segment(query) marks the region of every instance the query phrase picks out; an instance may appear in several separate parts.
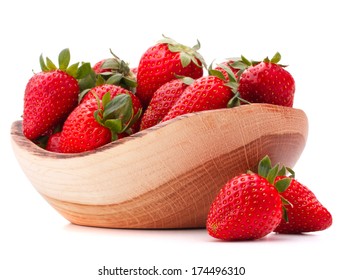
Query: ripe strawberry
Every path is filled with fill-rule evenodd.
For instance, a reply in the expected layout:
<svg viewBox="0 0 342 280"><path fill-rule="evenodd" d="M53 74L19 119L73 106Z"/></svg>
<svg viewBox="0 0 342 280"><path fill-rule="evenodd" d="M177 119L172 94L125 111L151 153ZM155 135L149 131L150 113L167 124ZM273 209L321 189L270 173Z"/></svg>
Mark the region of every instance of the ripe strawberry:
<svg viewBox="0 0 342 280"><path fill-rule="evenodd" d="M113 57L106 59L104 59L98 62L92 67L93 71L97 74L97 79L96 83L97 85L105 83L110 84L118 85L122 87L130 90L134 90L137 85L136 76L131 70L126 62L122 60L118 57L111 51Z"/></svg>
<svg viewBox="0 0 342 280"><path fill-rule="evenodd" d="M29 81L26 86L24 98L23 127L23 133L29 140L34 140L45 134L54 127L63 121L66 117L77 105L78 96L80 89L78 84L78 80L88 75L90 71L90 63L82 64L78 69L78 63L68 67L70 59L70 53L68 49L64 49L59 55L59 68L57 68L49 58L46 58L46 63L41 55L40 61L42 72L35 74Z"/></svg>
<svg viewBox="0 0 342 280"><path fill-rule="evenodd" d="M142 117L140 129L141 130L151 127L159 123L164 117L168 112L184 91L193 81L191 78L183 78L181 79L175 79L168 82L163 85L155 92L149 105L144 113Z"/></svg>
<svg viewBox="0 0 342 280"><path fill-rule="evenodd" d="M192 84L187 87L169 111L162 121L166 121L174 118L181 115L193 112L197 112L206 110L210 110L222 108L226 108L229 100L234 96L230 87L229 86L227 81L225 81L223 76L221 73L220 77L214 76L218 71L214 72L210 71L208 72L214 74L196 79Z"/></svg>
<svg viewBox="0 0 342 280"><path fill-rule="evenodd" d="M169 38L165 37L159 43L149 48L142 56L139 63L137 77L138 87L137 85L136 94L146 108L156 90L165 83L175 79L175 75L187 76L196 79L203 75L203 71L202 66L205 66L205 62L201 55L197 51L199 50L200 46L199 42L192 48L180 44Z"/></svg>
<svg viewBox="0 0 342 280"><path fill-rule="evenodd" d="M142 109L142 106L139 99L130 91L119 86L114 85L110 84L104 84L95 87L86 92L80 103L85 102L92 99L96 99L97 96L101 100L105 94L109 92L110 94L110 98L112 99L116 96L120 94L126 94L130 96L132 101L134 115L138 114ZM139 129L140 120L138 120L132 125L131 130L133 130L129 133L134 133L138 131Z"/></svg>
<svg viewBox="0 0 342 280"><path fill-rule="evenodd" d="M207 220L207 229L209 234L216 238L230 241L237 240L248 240L261 238L272 232L278 226L281 221L283 208L282 201L277 189L281 192L289 183L290 179L279 180L277 184L273 185L276 174L278 170L278 165L271 169L269 157L265 157L259 164L259 174L241 174L231 179L227 183L220 191L210 208Z"/></svg>
<svg viewBox="0 0 342 280"><path fill-rule="evenodd" d="M281 195L290 202L293 206L287 208L288 222L282 221L278 227L273 231L280 233L296 233L320 231L326 229L331 226L332 222L332 217L328 210L321 204L311 190L310 190L295 179L292 180L288 188ZM286 176L278 176L275 180L276 182L282 179Z"/></svg>
<svg viewBox="0 0 342 280"><path fill-rule="evenodd" d="M103 59L94 64L92 68L95 73L96 74L100 74L104 72L108 72L112 71L108 68L106 69L102 67L104 63L106 60L107 59Z"/></svg>
<svg viewBox="0 0 342 280"><path fill-rule="evenodd" d="M61 152L59 143L61 132L57 132L53 134L48 138L48 140L45 149L52 152Z"/></svg>
<svg viewBox="0 0 342 280"><path fill-rule="evenodd" d="M124 136L124 134L137 119L141 113L134 114L131 96L127 94L120 94L111 99L110 97L110 93L106 93L101 100L99 99L90 99L80 103L72 112L65 121L62 131L60 135L59 146L60 151L64 153L75 153L87 151L95 149L108 143Z"/></svg>
<svg viewBox="0 0 342 280"><path fill-rule="evenodd" d="M285 70L283 65L276 64L280 61L281 57L278 52L270 61L267 57L264 61L252 65L242 72L239 82L238 91L242 99L244 99L252 103L267 103L284 106L291 107L293 106L295 87L295 82L291 74Z"/></svg>

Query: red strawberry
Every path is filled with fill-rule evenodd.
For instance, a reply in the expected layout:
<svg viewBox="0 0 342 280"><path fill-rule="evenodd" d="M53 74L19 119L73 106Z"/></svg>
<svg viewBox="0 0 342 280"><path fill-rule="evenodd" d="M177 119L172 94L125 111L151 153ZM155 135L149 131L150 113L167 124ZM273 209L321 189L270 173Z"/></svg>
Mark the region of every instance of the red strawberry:
<svg viewBox="0 0 342 280"><path fill-rule="evenodd" d="M29 140L34 140L45 134L54 127L63 121L66 117L77 105L78 95L80 90L77 79L81 79L90 73L90 64L86 63L78 68L78 64L74 64L69 67L70 55L69 50L65 48L59 55L59 70L48 57L45 63L41 55L40 60L42 72L35 74L29 81L25 90L23 120L23 133Z"/></svg>
<svg viewBox="0 0 342 280"><path fill-rule="evenodd" d="M48 140L45 149L52 152L61 152L59 143L61 132L57 132L53 134L48 138Z"/></svg>
<svg viewBox="0 0 342 280"><path fill-rule="evenodd" d="M106 69L105 70L102 66L106 60L107 59L103 59L94 64L92 68L95 73L96 74L100 74L104 72L108 72L112 71L108 68Z"/></svg>
<svg viewBox="0 0 342 280"><path fill-rule="evenodd" d="M95 73L96 74L100 74L106 72L110 72L110 69L108 68L104 68L102 67L103 63L107 60L105 59L103 59L99 61L94 64L92 68Z"/></svg>
<svg viewBox="0 0 342 280"><path fill-rule="evenodd" d="M197 52L200 47L199 43L192 48L180 44L169 38L165 37L159 43L149 48L142 56L139 63L137 77L138 86L136 92L137 95L146 108L156 90L165 83L175 79L175 75L185 76L190 77L195 79L201 77L203 74L202 66L206 65L201 55Z"/></svg>
<svg viewBox="0 0 342 280"><path fill-rule="evenodd" d="M271 60L267 58L262 62L250 66L242 73L239 82L238 91L242 99L244 99L252 103L267 103L284 106L292 107L293 105L295 89L295 82L291 74L285 70L283 65L276 64L280 61L281 56L278 52Z"/></svg>
<svg viewBox="0 0 342 280"><path fill-rule="evenodd" d="M273 231L280 233L294 233L311 232L324 230L331 226L332 222L332 217L328 210L321 204L311 190L294 179L293 178L289 186L281 195L292 204L292 207L287 207L288 222L282 221L278 227ZM278 176L275 181L285 178L285 176Z"/></svg>
<svg viewBox="0 0 342 280"><path fill-rule="evenodd" d="M190 83L194 81L190 78L184 78L182 79L175 79L162 85L154 94L150 103L143 115L140 128L142 130L153 126L159 123L164 117L168 112L184 91Z"/></svg>
<svg viewBox="0 0 342 280"><path fill-rule="evenodd" d="M196 80L190 85L186 88L182 94L163 119L162 121L166 121L174 118L181 115L193 112L197 112L206 110L210 110L222 108L226 108L229 100L234 97L231 88L227 85L227 81L212 75L202 77Z"/></svg>
<svg viewBox="0 0 342 280"><path fill-rule="evenodd" d="M130 96L131 97L134 113L135 114L142 110L142 106L139 99L130 91L119 86L108 84L104 84L95 87L88 91L85 95L81 101L81 103L92 99L96 99L97 96L100 99L102 99L104 95L108 92L110 93L110 98L112 99L116 96L120 94L126 94ZM131 129L132 129L131 133L136 133L139 129L139 125L140 121L138 121L132 125Z"/></svg>
<svg viewBox="0 0 342 280"><path fill-rule="evenodd" d="M137 85L136 80L136 76L131 70L126 62L122 60L118 57L111 51L113 57L106 59L101 60L94 65L92 69L98 75L97 78L98 80L96 81L97 85L105 83L110 84L118 85L124 88L131 90L135 89L136 85Z"/></svg>
<svg viewBox="0 0 342 280"><path fill-rule="evenodd" d="M99 99L90 99L80 103L68 117L65 122L60 136L59 145L60 151L64 153L75 153L87 151L95 149L121 137L137 119L141 113L134 115L131 96L127 94L120 94L111 99L110 97L110 93L106 93L101 100Z"/></svg>
<svg viewBox="0 0 342 280"><path fill-rule="evenodd" d="M278 226L281 221L282 215L282 200L276 188L273 184L278 167L270 168L270 161L267 156L260 162L259 169L259 174L241 174L231 179L227 183L220 191L210 208L207 220L207 229L209 234L216 238L230 241L237 240L248 240L261 238L272 232ZM278 188L286 188L286 184L289 184L289 178L276 183Z"/></svg>

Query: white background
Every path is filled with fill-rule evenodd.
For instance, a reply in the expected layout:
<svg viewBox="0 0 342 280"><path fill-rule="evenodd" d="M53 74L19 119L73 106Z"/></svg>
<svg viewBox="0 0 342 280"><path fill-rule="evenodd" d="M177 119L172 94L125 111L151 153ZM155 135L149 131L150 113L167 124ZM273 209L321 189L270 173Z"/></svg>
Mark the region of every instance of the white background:
<svg viewBox="0 0 342 280"><path fill-rule="evenodd" d="M0 211L0 279L83 279L100 279L96 271L103 266L112 267L120 266L128 268L139 267L180 268L189 270L187 275L180 277L164 277L170 279L288 279L342 279L338 260L341 247L341 182L340 178L341 140L341 30L342 22L339 1L167 1L50 1L12 1L0 1L1 53L1 106L1 166ZM260 241L229 243L216 241L203 230L123 230L90 228L71 225L46 203L34 189L22 172L14 157L10 144L10 124L21 117L25 85L33 71L39 72L38 56L42 53L55 61L60 50L68 46L71 50L72 62L87 61L94 63L109 56L109 48L132 66L136 66L142 53L161 38L162 33L188 45L194 45L199 38L202 45L201 53L209 63L214 60L243 54L249 58L260 59L279 51L296 81L296 95L294 107L304 109L309 119L309 138L305 149L296 166L297 178L309 187L332 213L335 222L331 228L323 232L292 236L272 234ZM192 266L245 266L247 275L238 277L210 276L190 276ZM132 279L124 276L115 279Z"/></svg>

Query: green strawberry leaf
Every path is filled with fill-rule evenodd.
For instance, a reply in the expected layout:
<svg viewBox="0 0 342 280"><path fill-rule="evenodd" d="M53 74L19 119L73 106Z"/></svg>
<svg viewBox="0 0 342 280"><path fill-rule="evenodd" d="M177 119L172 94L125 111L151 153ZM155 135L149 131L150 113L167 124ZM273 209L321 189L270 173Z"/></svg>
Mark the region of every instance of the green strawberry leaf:
<svg viewBox="0 0 342 280"><path fill-rule="evenodd" d="M293 207L293 205L286 199L282 196L280 194L280 196L282 203L282 217L285 221L286 222L290 221L288 219L288 211L286 207L287 206Z"/></svg>
<svg viewBox="0 0 342 280"><path fill-rule="evenodd" d="M190 77L183 77L182 79L183 83L187 85L190 85L196 80Z"/></svg>
<svg viewBox="0 0 342 280"><path fill-rule="evenodd" d="M46 66L42 53L39 58L40 66L42 71L45 72L49 71L48 67Z"/></svg>
<svg viewBox="0 0 342 280"><path fill-rule="evenodd" d="M267 178L268 174L272 167L271 165L271 161L269 157L269 156L266 155L259 163L258 168L258 174L263 177L266 178Z"/></svg>
<svg viewBox="0 0 342 280"><path fill-rule="evenodd" d="M70 62L70 52L68 48L62 50L59 55L58 57L59 65L59 69L63 70L64 71L66 70Z"/></svg>
<svg viewBox="0 0 342 280"><path fill-rule="evenodd" d="M120 119L108 119L110 120L106 120L104 124L105 126L105 127L109 128L112 132L120 133L121 132L123 127L122 122L122 120Z"/></svg>
<svg viewBox="0 0 342 280"><path fill-rule="evenodd" d="M209 73L211 76L214 76L224 81L226 80L225 77L221 71L215 69L211 69Z"/></svg>
<svg viewBox="0 0 342 280"><path fill-rule="evenodd" d="M200 67L204 66L206 69L207 67L203 57L197 52L200 48L201 46L199 41L197 39L197 44L192 48L181 44L172 39L167 37L163 35L164 38L162 40L158 41L158 43L167 44L169 51L174 52L179 52L180 54L180 58L182 66L185 67L189 65L192 61L196 66ZM200 61L202 65L199 64Z"/></svg>
<svg viewBox="0 0 342 280"><path fill-rule="evenodd" d="M201 47L201 45L198 39L197 40L197 44L192 47L193 50L198 51Z"/></svg>
<svg viewBox="0 0 342 280"><path fill-rule="evenodd" d="M237 60L235 61L229 65L232 65L230 66L236 69L243 70L244 70L249 66L247 65L242 61L240 60Z"/></svg>
<svg viewBox="0 0 342 280"><path fill-rule="evenodd" d="M94 117L96 121L100 124L102 124L103 119L101 115L101 110L96 110L94 113Z"/></svg>
<svg viewBox="0 0 342 280"><path fill-rule="evenodd" d="M78 62L71 65L66 69L66 73L73 77L76 77L79 63Z"/></svg>
<svg viewBox="0 0 342 280"><path fill-rule="evenodd" d="M235 92L236 94L238 89L239 83L237 82L228 82L226 85L230 87L232 89L233 93ZM239 95L239 99L241 99L240 97Z"/></svg>
<svg viewBox="0 0 342 280"><path fill-rule="evenodd" d="M111 58L110 59L106 59L102 65L101 64L101 69L111 69L116 70L120 69L120 62L118 60Z"/></svg>
<svg viewBox="0 0 342 280"><path fill-rule="evenodd" d="M119 73L117 73L109 77L107 81L106 82L107 84L118 85L122 79L123 78L123 74Z"/></svg>
<svg viewBox="0 0 342 280"><path fill-rule="evenodd" d="M55 64L51 61L51 58L50 60L47 56L46 59L46 64L48 69L51 70L56 70L57 68Z"/></svg>
<svg viewBox="0 0 342 280"><path fill-rule="evenodd" d="M172 45L176 43L173 39L170 38L165 36L166 35L162 34L163 39L159 40L158 43L166 44L170 44Z"/></svg>
<svg viewBox="0 0 342 280"><path fill-rule="evenodd" d="M96 75L94 71L91 71L87 76L83 78L78 80L78 82L80 89L81 92L87 89L91 89L91 88L95 87L96 83Z"/></svg>
<svg viewBox="0 0 342 280"><path fill-rule="evenodd" d="M192 59L191 55L188 54L184 52L180 52L180 58L183 69L184 68L186 67L191 63Z"/></svg>
<svg viewBox="0 0 342 280"><path fill-rule="evenodd" d="M275 186L279 193L281 193L285 191L290 185L292 179L290 178L284 178L280 180L278 180L275 184Z"/></svg>
<svg viewBox="0 0 342 280"><path fill-rule="evenodd" d="M292 169L288 167L286 167L286 170L292 175L288 176L291 178L295 178L295 171Z"/></svg>
<svg viewBox="0 0 342 280"><path fill-rule="evenodd" d="M131 96L127 94L120 94L116 96L111 100L110 97L110 93L108 91L103 97L101 102L95 94L98 102L98 110L94 114L95 119L102 125L110 129L111 133L112 141L118 139L118 134L125 132L129 134L131 133L130 126L138 120L141 115L142 110L140 109L135 116ZM100 108L104 108L103 110Z"/></svg>
<svg viewBox="0 0 342 280"><path fill-rule="evenodd" d="M279 169L279 164L275 165L273 168L272 167L269 171L267 175L267 178L266 178L268 182L269 182L273 185Z"/></svg>
<svg viewBox="0 0 342 280"><path fill-rule="evenodd" d="M283 166L282 167L278 172L277 176L286 176L286 168L287 167Z"/></svg>
<svg viewBox="0 0 342 280"><path fill-rule="evenodd" d="M131 113L133 109L132 101L131 97L127 94L119 94L108 103L104 108L103 118L106 120L109 119L121 119L124 124L132 118L132 114Z"/></svg>
<svg viewBox="0 0 342 280"><path fill-rule="evenodd" d="M252 62L247 59L247 58L242 55L241 54L241 59L244 64L248 66L252 66Z"/></svg>
<svg viewBox="0 0 342 280"><path fill-rule="evenodd" d="M142 109L139 109L137 113L136 113L128 124L130 125L128 126L130 126L136 122L137 122L140 117L142 113ZM132 114L134 113L133 111Z"/></svg>
<svg viewBox="0 0 342 280"><path fill-rule="evenodd" d="M137 85L137 81L134 79L133 79L123 76L122 80L123 80L126 85L130 88L135 88Z"/></svg>
<svg viewBox="0 0 342 280"><path fill-rule="evenodd" d="M222 68L227 72L229 79L230 82L237 82L235 75L230 67L227 67L227 66L223 64L219 64L218 66Z"/></svg>
<svg viewBox="0 0 342 280"><path fill-rule="evenodd" d="M102 98L102 107L103 105L104 109L111 100L111 97L110 92L108 92L104 94Z"/></svg>
<svg viewBox="0 0 342 280"><path fill-rule="evenodd" d="M270 62L276 64L281 60L281 56L279 52L277 52L272 58Z"/></svg>
<svg viewBox="0 0 342 280"><path fill-rule="evenodd" d="M86 62L88 63L82 63L82 65L77 69L76 76L75 78L77 79L81 79L85 77L91 73L91 71L93 71L91 67L90 63Z"/></svg>
<svg viewBox="0 0 342 280"><path fill-rule="evenodd" d="M102 74L100 75L96 75L95 87L96 86L102 85L106 83L106 81L102 75Z"/></svg>
<svg viewBox="0 0 342 280"><path fill-rule="evenodd" d="M239 93L237 92L234 97L230 99L227 105L227 108L233 108L241 105L239 95Z"/></svg>

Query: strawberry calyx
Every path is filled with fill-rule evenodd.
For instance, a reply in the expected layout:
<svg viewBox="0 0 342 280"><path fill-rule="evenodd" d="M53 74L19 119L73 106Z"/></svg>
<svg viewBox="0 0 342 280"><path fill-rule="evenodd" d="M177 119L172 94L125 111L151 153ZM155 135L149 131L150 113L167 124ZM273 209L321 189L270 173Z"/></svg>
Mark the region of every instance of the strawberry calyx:
<svg viewBox="0 0 342 280"><path fill-rule="evenodd" d="M192 47L189 47L181 44L170 38L163 35L163 39L159 40L158 43L165 44L167 44L170 51L172 52L176 52L180 53L180 58L182 66L183 68L187 67L192 61L197 67L203 68L202 67L208 68L203 57L202 56L198 51L199 50L201 46L199 41L197 39L197 44Z"/></svg>
<svg viewBox="0 0 342 280"><path fill-rule="evenodd" d="M94 117L99 124L107 128L111 131L111 140L113 141L118 139L118 135L122 133L132 134L131 126L138 120L142 112L141 108L135 115L134 112L133 105L131 96L127 94L120 94L111 99L109 91L103 97L101 101L95 93L94 95L97 101L98 109L94 113Z"/></svg>
<svg viewBox="0 0 342 280"><path fill-rule="evenodd" d="M87 63L81 62L81 66L79 62L69 65L70 63L70 50L67 48L61 51L58 56L58 67L53 63L51 59L47 57L44 59L43 55L41 54L39 58L40 66L42 71L45 72L56 70L61 70L65 72L76 79L79 80L83 79L91 73L91 67L90 63L86 62Z"/></svg>
<svg viewBox="0 0 342 280"><path fill-rule="evenodd" d="M258 164L258 175L264 178L272 185L276 188L280 196L282 202L283 218L288 223L288 218L286 206L292 207L291 203L281 195L290 185L292 180L295 176L295 172L291 168L284 166L280 168L279 164L272 166L271 161L267 154ZM286 176L286 177L279 180L275 181L277 176ZM291 174L287 176L287 172Z"/></svg>
<svg viewBox="0 0 342 280"><path fill-rule="evenodd" d="M113 57L106 59L103 63L100 68L102 69L106 69L109 71L102 72L97 75L96 85L100 85L105 83L108 84L118 85L124 88L132 91L137 85L136 77L134 73L130 70L129 64L122 60L112 52L111 48L110 51Z"/></svg>
<svg viewBox="0 0 342 280"><path fill-rule="evenodd" d="M214 64L212 63L211 63L208 69L209 76L210 75L214 76L224 81L225 83L224 85L229 87L234 95L229 101L227 104L227 107L230 108L238 106L242 103L249 104L250 104L250 102L241 98L239 93L238 92L238 87L239 85L237 76L234 74L229 62L229 66L226 65L222 63L217 65L217 66L221 68L222 70L213 69L212 65ZM228 77L228 79L226 79L226 78L222 71L225 71Z"/></svg>
<svg viewBox="0 0 342 280"><path fill-rule="evenodd" d="M275 52L277 53L270 59L267 56L263 61L263 62L268 63L277 64L279 66L285 68L283 67L287 67L287 65L279 64L279 63L281 59L281 54L279 52Z"/></svg>

